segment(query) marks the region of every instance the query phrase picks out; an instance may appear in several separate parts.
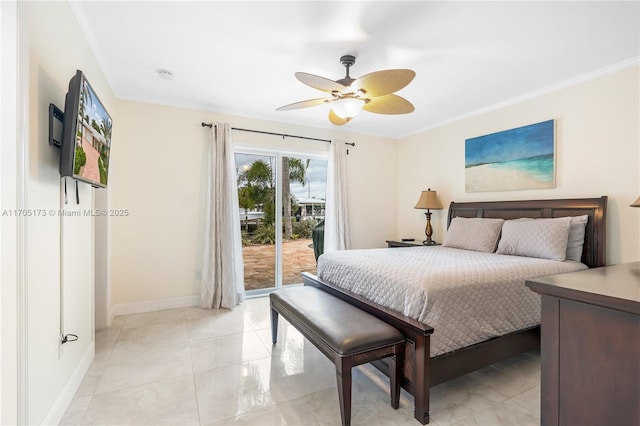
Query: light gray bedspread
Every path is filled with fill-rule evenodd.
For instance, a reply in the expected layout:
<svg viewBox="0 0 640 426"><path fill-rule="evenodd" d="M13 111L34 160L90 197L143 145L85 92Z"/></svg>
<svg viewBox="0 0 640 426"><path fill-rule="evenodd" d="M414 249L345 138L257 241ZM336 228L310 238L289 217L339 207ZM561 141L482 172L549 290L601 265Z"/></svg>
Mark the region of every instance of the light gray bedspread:
<svg viewBox="0 0 640 426"><path fill-rule="evenodd" d="M429 325L435 329L431 339L431 357L436 356L495 337L537 325L540 321L540 297L524 285L525 280L541 276L587 269L586 265L573 261L562 262L533 258L492 254L438 246L434 247L420 247L340 251L322 255L318 261L318 277L328 283L362 296L367 299Z"/></svg>

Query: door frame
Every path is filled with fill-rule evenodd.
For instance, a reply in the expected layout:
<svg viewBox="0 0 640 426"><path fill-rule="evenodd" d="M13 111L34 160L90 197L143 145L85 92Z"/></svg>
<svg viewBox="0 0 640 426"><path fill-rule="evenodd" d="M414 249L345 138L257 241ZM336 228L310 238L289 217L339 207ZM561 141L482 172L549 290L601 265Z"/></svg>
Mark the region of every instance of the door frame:
<svg viewBox="0 0 640 426"><path fill-rule="evenodd" d="M248 298L263 296L283 287L282 280L282 236L283 215L282 212L282 179L281 166L283 157L299 157L308 158L314 160L323 160L328 161L328 153L320 153L316 151L294 150L286 150L270 147L236 144L235 143L234 154L240 154L275 157L276 192L275 197L276 229L281 231L276 233L275 262L275 287L271 287L264 289L260 289L245 291Z"/></svg>

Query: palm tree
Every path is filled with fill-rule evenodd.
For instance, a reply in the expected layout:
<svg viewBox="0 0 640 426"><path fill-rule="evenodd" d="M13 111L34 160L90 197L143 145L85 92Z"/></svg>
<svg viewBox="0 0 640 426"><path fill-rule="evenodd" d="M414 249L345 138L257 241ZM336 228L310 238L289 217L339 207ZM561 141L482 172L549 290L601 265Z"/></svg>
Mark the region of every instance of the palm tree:
<svg viewBox="0 0 640 426"><path fill-rule="evenodd" d="M84 118L88 125L89 123L89 117L86 113L88 104L93 105L93 97L87 82L84 79L81 83L80 91L79 116ZM81 132L80 138L81 136L80 142L82 142L82 135L84 132L84 127L83 125L81 129L79 129Z"/></svg>
<svg viewBox="0 0 640 426"><path fill-rule="evenodd" d="M308 198L311 198L311 186L309 181L306 181L306 172L309 168L311 160L312 159L306 159L305 164L305 180L307 185L308 193Z"/></svg>
<svg viewBox="0 0 640 426"><path fill-rule="evenodd" d="M249 232L248 231L249 224L248 223L248 211L255 208L256 204L252 196L250 187L243 186L238 188L239 207L244 209L245 213L245 231Z"/></svg>
<svg viewBox="0 0 640 426"><path fill-rule="evenodd" d="M262 205L264 214L263 219L266 222L271 224L275 222L274 198L275 192L273 173L271 165L262 160L256 160L247 168L243 171L239 177L239 194L243 199L243 204L251 206L242 208L253 208L258 205ZM248 199L252 200L249 203Z"/></svg>
<svg viewBox="0 0 640 426"><path fill-rule="evenodd" d="M86 81L82 81L81 86L80 97L79 110L79 114L81 117L85 117L85 112L87 108L86 108L89 103L93 104L93 98L92 94L87 85ZM87 121L88 123L88 118Z"/></svg>
<svg viewBox="0 0 640 426"><path fill-rule="evenodd" d="M112 123L111 119L107 119L106 121L104 120L101 121L100 130L102 134L105 138L106 139L106 143L109 144L110 142L112 130Z"/></svg>
<svg viewBox="0 0 640 426"><path fill-rule="evenodd" d="M84 125L82 122L83 121L89 122L88 114L86 114L87 104L89 103L93 104L93 100L92 95L89 89L88 90L87 82L83 80L81 83L80 92L80 96L79 109L78 113L81 118L82 116L81 124L77 130L76 128L76 147L80 147L82 150L82 146L84 131Z"/></svg>
<svg viewBox="0 0 640 426"><path fill-rule="evenodd" d="M262 160L256 160L240 174L238 182L240 207L247 209L262 204L264 213L263 221L272 225L275 221L274 201L275 189L272 167ZM284 216L284 239L290 239L292 234L292 224L291 211L292 197L290 191L290 182L299 182L303 187L306 183L306 168L304 162L297 158L283 157L282 167L283 185L282 193Z"/></svg>
<svg viewBox="0 0 640 426"><path fill-rule="evenodd" d="M283 170L282 171L283 185L282 190L284 214L284 239L290 239L292 235L291 198L290 187L291 182L299 182L303 187L306 183L306 168L302 160L295 158L283 157L282 166Z"/></svg>

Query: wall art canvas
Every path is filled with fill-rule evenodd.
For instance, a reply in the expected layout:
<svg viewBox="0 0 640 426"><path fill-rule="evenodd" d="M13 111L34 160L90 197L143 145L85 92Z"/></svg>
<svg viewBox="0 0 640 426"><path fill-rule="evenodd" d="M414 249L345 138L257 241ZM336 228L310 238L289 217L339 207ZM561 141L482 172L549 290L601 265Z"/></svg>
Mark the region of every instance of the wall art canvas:
<svg viewBox="0 0 640 426"><path fill-rule="evenodd" d="M465 140L465 186L466 192L477 192L519 190L551 188L555 188L555 119L469 139Z"/></svg>

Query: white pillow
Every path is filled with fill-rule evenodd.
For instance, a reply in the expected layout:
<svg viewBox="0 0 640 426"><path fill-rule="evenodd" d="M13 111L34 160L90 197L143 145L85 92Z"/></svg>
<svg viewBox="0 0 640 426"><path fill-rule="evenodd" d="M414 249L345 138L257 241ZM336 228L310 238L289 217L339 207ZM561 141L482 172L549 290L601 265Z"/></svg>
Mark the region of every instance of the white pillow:
<svg viewBox="0 0 640 426"><path fill-rule="evenodd" d="M571 217L566 256L566 259L580 262L582 258L583 247L584 243L585 229L588 219L588 215L584 215L580 216L575 216Z"/></svg>
<svg viewBox="0 0 640 426"><path fill-rule="evenodd" d="M502 229L502 235L496 253L499 254L523 256L547 259L559 261L564 261L566 257L568 239L571 217L561 217L563 218L527 220L510 220L505 222Z"/></svg>
<svg viewBox="0 0 640 426"><path fill-rule="evenodd" d="M502 219L480 218L473 218L455 217L451 222L443 243L443 246L490 253L494 252L499 238L502 225L505 221Z"/></svg>
<svg viewBox="0 0 640 426"><path fill-rule="evenodd" d="M588 219L588 215L583 215L581 216L571 216L566 255L566 259L581 262L584 242L585 230ZM512 219L518 221L537 220L533 218L520 218L518 219Z"/></svg>

